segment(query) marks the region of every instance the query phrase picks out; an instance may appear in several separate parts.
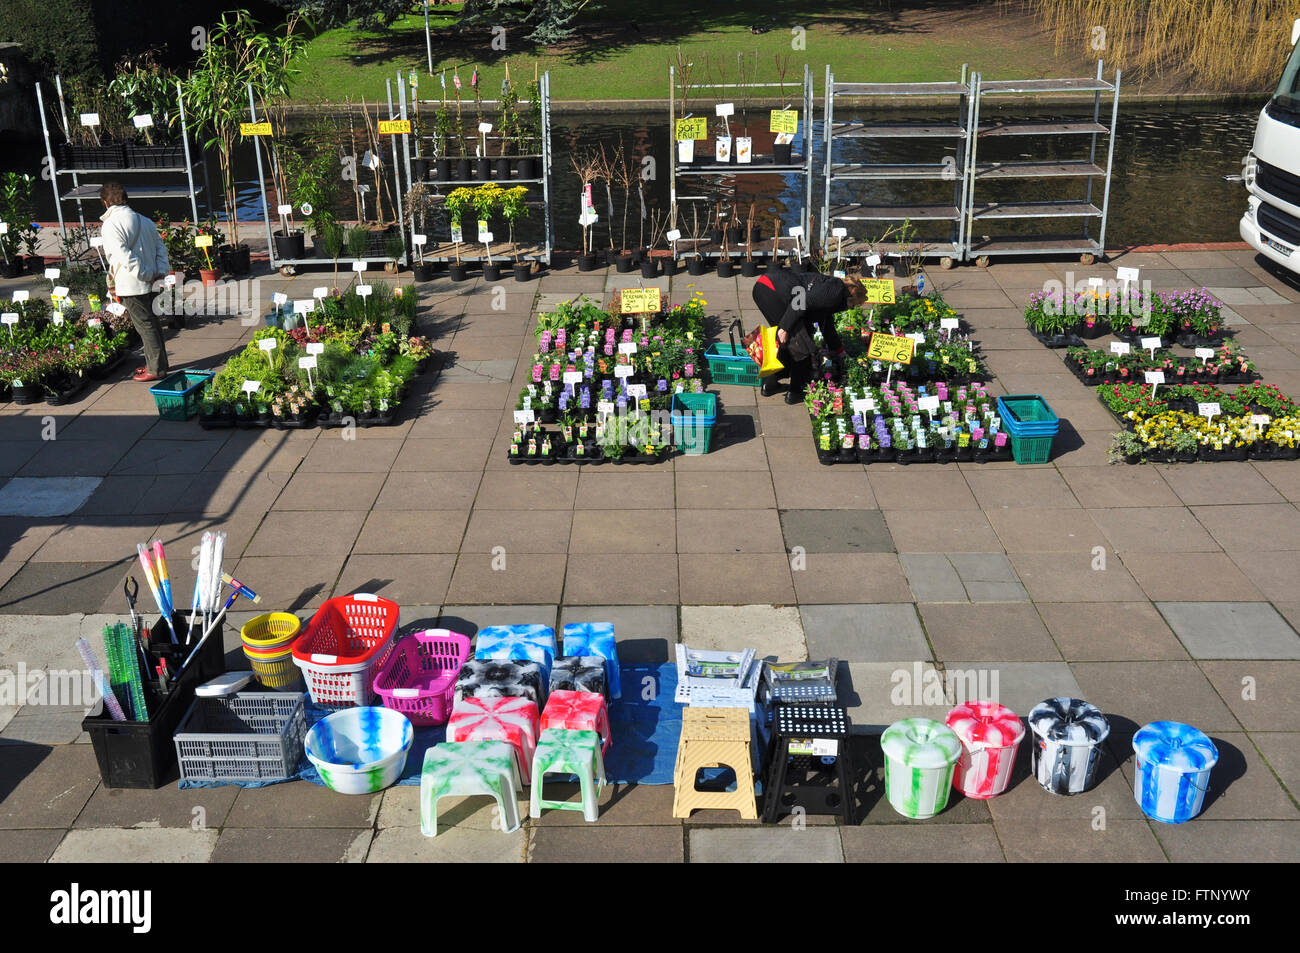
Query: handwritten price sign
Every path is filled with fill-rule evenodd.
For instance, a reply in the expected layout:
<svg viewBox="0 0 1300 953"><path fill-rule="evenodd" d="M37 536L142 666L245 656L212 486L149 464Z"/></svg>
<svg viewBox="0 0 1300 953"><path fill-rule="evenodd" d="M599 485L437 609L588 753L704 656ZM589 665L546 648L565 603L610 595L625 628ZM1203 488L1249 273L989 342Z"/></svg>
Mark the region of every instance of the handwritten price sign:
<svg viewBox="0 0 1300 953"><path fill-rule="evenodd" d="M657 288L622 289L620 300L620 313L625 314L651 312L656 313L661 309L661 291Z"/></svg>
<svg viewBox="0 0 1300 953"><path fill-rule="evenodd" d="M678 141L687 140L701 140L707 138L707 122L706 117L695 117L695 118L675 120L675 136Z"/></svg>
<svg viewBox="0 0 1300 953"><path fill-rule="evenodd" d="M904 364L910 364L912 357L915 342L908 338L890 335L877 332L872 334L867 354L868 359Z"/></svg>
<svg viewBox="0 0 1300 953"><path fill-rule="evenodd" d="M240 122L240 134L245 137L256 136L268 136L272 135L272 124L268 122L252 123L253 122L245 123Z"/></svg>
<svg viewBox="0 0 1300 953"><path fill-rule="evenodd" d="M866 291L868 303L895 303L895 291L893 279L866 279L862 282Z"/></svg>
<svg viewBox="0 0 1300 953"><path fill-rule="evenodd" d="M381 120L378 124L378 131L380 135L410 134L412 129L410 120Z"/></svg>
<svg viewBox="0 0 1300 953"><path fill-rule="evenodd" d="M798 110L771 110L769 132L778 133L796 134L798 130Z"/></svg>

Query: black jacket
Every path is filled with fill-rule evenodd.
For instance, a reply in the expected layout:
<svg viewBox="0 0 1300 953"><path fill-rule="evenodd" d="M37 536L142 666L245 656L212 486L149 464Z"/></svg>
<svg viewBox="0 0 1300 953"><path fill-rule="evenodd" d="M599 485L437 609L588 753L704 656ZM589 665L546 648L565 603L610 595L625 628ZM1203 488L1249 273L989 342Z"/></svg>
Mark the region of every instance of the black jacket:
<svg viewBox="0 0 1300 953"><path fill-rule="evenodd" d="M794 360L805 360L813 356L812 324L833 325L833 315L848 308L848 289L840 279L814 272L796 273L786 269L777 269L767 273L756 282L753 291L754 301L768 323L787 331L786 348Z"/></svg>

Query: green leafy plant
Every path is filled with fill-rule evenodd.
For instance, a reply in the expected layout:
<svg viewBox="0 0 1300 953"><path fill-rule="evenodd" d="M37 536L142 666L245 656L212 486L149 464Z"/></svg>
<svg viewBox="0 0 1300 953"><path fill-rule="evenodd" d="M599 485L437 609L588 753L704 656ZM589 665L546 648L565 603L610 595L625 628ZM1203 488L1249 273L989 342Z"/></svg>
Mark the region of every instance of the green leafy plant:
<svg viewBox="0 0 1300 953"><path fill-rule="evenodd" d="M528 216L528 208L526 202L527 188L523 186L517 186L502 191L500 206L502 216L506 219L509 233L509 240L514 251L516 263L520 260L519 250L515 243L514 233L516 222Z"/></svg>
<svg viewBox="0 0 1300 953"><path fill-rule="evenodd" d="M360 259L364 257L370 232L366 226L359 224L346 230L346 246L349 258Z"/></svg>

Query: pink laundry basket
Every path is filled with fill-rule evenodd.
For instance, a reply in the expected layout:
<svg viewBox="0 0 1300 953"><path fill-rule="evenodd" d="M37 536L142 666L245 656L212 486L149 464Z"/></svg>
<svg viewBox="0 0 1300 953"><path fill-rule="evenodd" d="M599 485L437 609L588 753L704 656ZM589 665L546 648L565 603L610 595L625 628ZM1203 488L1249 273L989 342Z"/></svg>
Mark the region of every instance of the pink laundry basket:
<svg viewBox="0 0 1300 953"><path fill-rule="evenodd" d="M457 675L471 653L471 638L445 629L432 629L410 634L400 640L387 660L374 677L374 690L384 706L404 714L414 725L441 725L446 723L451 713L454 688Z"/></svg>

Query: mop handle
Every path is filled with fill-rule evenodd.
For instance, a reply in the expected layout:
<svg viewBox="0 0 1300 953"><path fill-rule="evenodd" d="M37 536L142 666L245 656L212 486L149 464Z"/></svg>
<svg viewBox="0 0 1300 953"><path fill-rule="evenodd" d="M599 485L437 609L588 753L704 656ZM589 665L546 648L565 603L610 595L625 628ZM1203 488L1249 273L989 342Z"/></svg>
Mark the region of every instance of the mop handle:
<svg viewBox="0 0 1300 953"><path fill-rule="evenodd" d="M174 678L178 680L185 669L200 650L206 641L219 624L226 612L239 596L239 590L234 590L220 610L215 616L200 639L181 665Z"/></svg>

